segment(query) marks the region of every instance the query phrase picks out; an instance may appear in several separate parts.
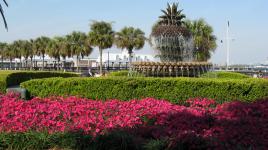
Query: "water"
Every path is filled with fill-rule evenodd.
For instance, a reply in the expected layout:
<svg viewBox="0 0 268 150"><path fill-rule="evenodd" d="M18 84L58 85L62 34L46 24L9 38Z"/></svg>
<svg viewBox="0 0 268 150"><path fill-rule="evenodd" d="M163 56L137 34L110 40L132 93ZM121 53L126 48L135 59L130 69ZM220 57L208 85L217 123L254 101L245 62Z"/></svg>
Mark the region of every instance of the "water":
<svg viewBox="0 0 268 150"><path fill-rule="evenodd" d="M183 37L181 34L177 36L162 36L164 35L158 36L153 38L154 43L153 44L158 53L161 60L165 62L169 61L170 62L180 62L178 61L186 62L190 62L194 60L194 41L192 37L189 38Z"/></svg>

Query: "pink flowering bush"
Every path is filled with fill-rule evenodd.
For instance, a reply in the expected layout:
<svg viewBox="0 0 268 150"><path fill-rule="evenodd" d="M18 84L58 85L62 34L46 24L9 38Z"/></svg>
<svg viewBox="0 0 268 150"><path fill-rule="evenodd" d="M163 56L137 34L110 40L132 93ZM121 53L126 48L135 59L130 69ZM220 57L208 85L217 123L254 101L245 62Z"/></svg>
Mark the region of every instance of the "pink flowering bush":
<svg viewBox="0 0 268 150"><path fill-rule="evenodd" d="M69 132L82 131L86 134L95 136L105 135L118 130L122 130L133 135L139 139L155 139L168 141L166 146L170 149L176 149L180 148L189 149L268 149L268 101L266 100L250 103L234 102L222 104L216 104L215 101L207 99L192 99L188 101L189 106L183 106L175 105L163 100L158 100L151 98L140 100L135 100L124 102L116 100L112 100L104 102L72 97L65 98L61 97L39 98L35 98L29 101L22 101L14 94L0 95L0 131L5 133L14 132L26 132L31 131L55 133L60 132Z"/></svg>

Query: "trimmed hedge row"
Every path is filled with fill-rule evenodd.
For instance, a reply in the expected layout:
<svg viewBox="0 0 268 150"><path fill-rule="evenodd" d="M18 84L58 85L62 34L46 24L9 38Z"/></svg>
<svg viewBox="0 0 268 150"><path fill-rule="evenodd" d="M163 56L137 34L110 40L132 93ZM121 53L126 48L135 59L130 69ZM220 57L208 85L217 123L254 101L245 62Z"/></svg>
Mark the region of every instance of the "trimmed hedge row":
<svg viewBox="0 0 268 150"><path fill-rule="evenodd" d="M126 70L124 71L120 71L112 72L107 75L110 77L127 77L128 76L128 72L130 72ZM141 73L139 73L135 71L133 71L133 76L138 77L136 76L141 77L145 77L145 75Z"/></svg>
<svg viewBox="0 0 268 150"><path fill-rule="evenodd" d="M242 79L249 78L251 77L240 73L230 72L209 72L207 73L206 73L200 76L203 78L218 78L233 79Z"/></svg>
<svg viewBox="0 0 268 150"><path fill-rule="evenodd" d="M268 81L263 79L255 79L251 78L247 79L213 79L191 78L122 78L124 77L117 78L67 78L66 79L60 78L54 78L38 80L33 80L22 83L20 87L26 88L32 96L44 97L51 96L78 96L98 100L116 99L123 100L140 99L150 97L168 100L173 103L183 103L190 98L201 97L214 99L221 103L222 102L237 100L251 102L268 96Z"/></svg>
<svg viewBox="0 0 268 150"><path fill-rule="evenodd" d="M23 82L33 79L45 78L56 77L78 77L78 75L73 73L54 72L39 71L0 71L0 92L4 93L7 87L10 86L18 85Z"/></svg>

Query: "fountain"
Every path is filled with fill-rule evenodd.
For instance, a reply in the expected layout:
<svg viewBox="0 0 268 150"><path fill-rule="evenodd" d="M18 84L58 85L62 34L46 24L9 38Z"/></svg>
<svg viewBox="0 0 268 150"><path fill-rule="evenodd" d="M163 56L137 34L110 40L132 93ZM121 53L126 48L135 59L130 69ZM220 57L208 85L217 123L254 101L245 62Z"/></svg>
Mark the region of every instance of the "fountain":
<svg viewBox="0 0 268 150"><path fill-rule="evenodd" d="M152 46L157 52L158 56L162 62L139 62L133 63L133 69L138 72L145 74L146 76L163 77L197 77L206 72L209 71L212 66L212 64L205 62L197 62L194 56L195 51L194 44L194 40L190 31L182 24L184 24L183 20L186 16L180 12L183 10L178 10L178 3L171 4L173 5L168 4L168 7L166 11L162 10L165 14L164 16L159 16L160 19L153 28L150 38L150 42Z"/></svg>

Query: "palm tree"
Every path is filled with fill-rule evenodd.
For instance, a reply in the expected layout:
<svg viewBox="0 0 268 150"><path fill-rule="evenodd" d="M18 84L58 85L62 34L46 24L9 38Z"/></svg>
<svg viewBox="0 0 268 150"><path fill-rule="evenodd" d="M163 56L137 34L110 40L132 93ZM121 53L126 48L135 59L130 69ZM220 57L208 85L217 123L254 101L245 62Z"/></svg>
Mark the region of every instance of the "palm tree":
<svg viewBox="0 0 268 150"><path fill-rule="evenodd" d="M90 55L93 49L92 48L89 43L87 35L85 33L81 32L74 31L69 35L65 36L67 37L67 43L68 43L67 47L71 50L71 54L72 56L76 55L77 63L77 71L78 69L79 56L81 56L82 57Z"/></svg>
<svg viewBox="0 0 268 150"><path fill-rule="evenodd" d="M5 18L3 8L1 2L0 5L0 13L4 22L5 28L8 29L7 22ZM8 2L7 4L6 0L3 0L4 4L8 7Z"/></svg>
<svg viewBox="0 0 268 150"><path fill-rule="evenodd" d="M116 33L115 42L116 46L119 48L123 49L127 49L129 56L129 76L132 76L132 59L133 49L137 50L142 49L145 43L145 33L139 29L136 29L132 27L124 27L120 32Z"/></svg>
<svg viewBox="0 0 268 150"><path fill-rule="evenodd" d="M35 40L31 39L29 41L29 46L28 44L29 48L28 46L29 51L30 63L30 70L32 70L33 66L33 58L35 54Z"/></svg>
<svg viewBox="0 0 268 150"><path fill-rule="evenodd" d="M44 60L46 52L47 47L50 40L48 37L45 37L44 36L37 38L34 42L34 50L35 54L42 57L42 70L44 70Z"/></svg>
<svg viewBox="0 0 268 150"><path fill-rule="evenodd" d="M63 58L62 65L63 63L62 67L63 67L62 69L66 68L65 67L66 56L67 57L71 57L71 50L68 46L67 42L67 38L65 37L55 37L55 39L58 49L59 56L61 56ZM59 67L59 63L58 61L58 65ZM59 59L58 59L59 61L61 60Z"/></svg>
<svg viewBox="0 0 268 150"><path fill-rule="evenodd" d="M191 32L194 39L195 55L196 60L199 61L208 61L211 57L211 53L214 52L217 46L216 41L216 37L217 36L213 35L213 28L203 19L198 19L200 20L196 20L192 21L188 20L185 22L186 29L187 27Z"/></svg>
<svg viewBox="0 0 268 150"><path fill-rule="evenodd" d="M31 58L31 62L32 62L33 54L33 49L31 41L23 40L22 42L21 53L25 60L25 66L27 69L28 65L28 60L29 56Z"/></svg>
<svg viewBox="0 0 268 150"><path fill-rule="evenodd" d="M3 57L4 55L4 57L9 59L10 63L10 66L9 67L11 71L12 67L12 61L15 57L14 48L14 44L13 43L11 44L7 44L7 46L5 46L4 53Z"/></svg>
<svg viewBox="0 0 268 150"><path fill-rule="evenodd" d="M16 41L14 41L13 44L13 48L14 56L15 58L19 58L20 60L20 64L19 62L20 66L19 64L19 70L22 66L22 60L21 62L22 58L22 54L24 41L20 40Z"/></svg>
<svg viewBox="0 0 268 150"><path fill-rule="evenodd" d="M59 49L58 44L55 39L52 39L52 41L51 39L47 45L46 49L46 53L50 58L54 58L55 60L60 61Z"/></svg>
<svg viewBox="0 0 268 150"><path fill-rule="evenodd" d="M97 22L99 21L95 21L91 24L90 28L91 30L89 33L89 42L93 45L91 46L95 46L99 48L100 58L100 70L99 70L101 75L103 74L102 71L102 53L104 49L107 49L112 47L114 40L114 31L113 31L111 23L108 23L103 21Z"/></svg>
<svg viewBox="0 0 268 150"><path fill-rule="evenodd" d="M159 24L164 25L173 25L180 26L184 23L183 20L186 16L183 14L182 13L183 10L179 10L178 7L179 3L176 3L170 4L168 2L166 10L160 10L165 14L159 17L161 20L160 19Z"/></svg>
<svg viewBox="0 0 268 150"><path fill-rule="evenodd" d="M4 59L5 53L4 55L5 51L6 48L7 44L7 43L0 43L0 48L1 62L1 68L3 71L4 63Z"/></svg>

